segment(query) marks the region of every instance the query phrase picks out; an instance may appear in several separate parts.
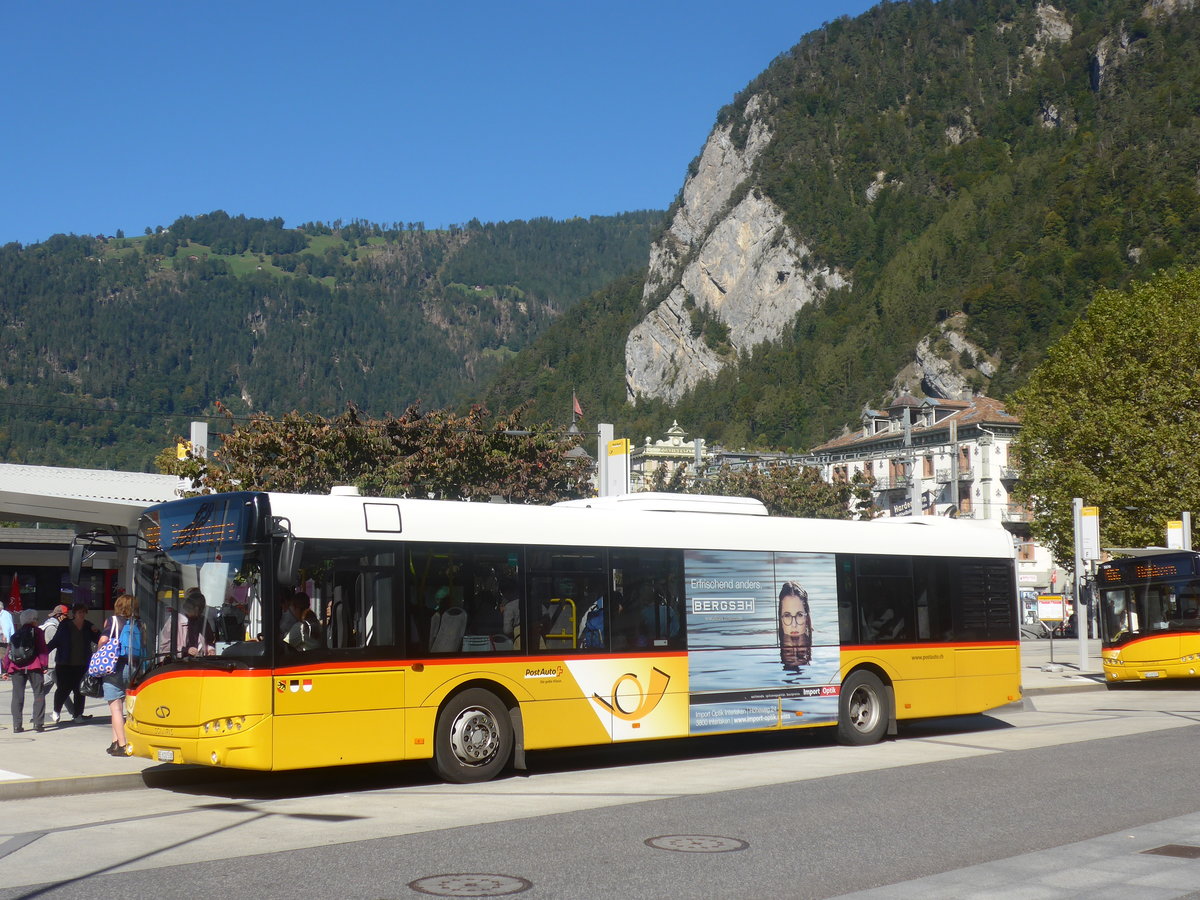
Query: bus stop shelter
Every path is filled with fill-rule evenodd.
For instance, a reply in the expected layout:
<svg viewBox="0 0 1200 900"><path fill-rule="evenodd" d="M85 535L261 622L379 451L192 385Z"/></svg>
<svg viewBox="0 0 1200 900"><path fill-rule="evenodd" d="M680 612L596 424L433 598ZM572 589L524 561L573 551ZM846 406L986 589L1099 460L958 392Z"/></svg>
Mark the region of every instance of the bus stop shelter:
<svg viewBox="0 0 1200 900"><path fill-rule="evenodd" d="M180 496L181 480L174 476L103 470L9 464L0 464L0 521L56 525L73 532L102 531L112 535L117 546L128 547L141 511L148 506ZM44 546L36 550L30 549L28 529L0 529L0 568L54 565L66 568L69 542L43 541ZM118 569L118 580L125 584L124 574L132 560L132 550L124 550L95 559L95 566Z"/></svg>

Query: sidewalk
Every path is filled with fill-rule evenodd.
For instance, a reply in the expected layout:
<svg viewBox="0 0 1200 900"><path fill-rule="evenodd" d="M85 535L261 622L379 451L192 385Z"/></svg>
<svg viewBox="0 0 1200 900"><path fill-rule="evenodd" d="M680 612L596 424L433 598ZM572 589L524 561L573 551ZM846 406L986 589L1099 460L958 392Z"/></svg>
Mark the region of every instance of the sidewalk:
<svg viewBox="0 0 1200 900"><path fill-rule="evenodd" d="M102 700L85 698L85 715L92 716L75 725L65 711L57 726L51 719L53 692L46 700L45 732L34 732L31 725L33 701L30 691L26 691L24 702L25 732L13 734L10 710L12 683L0 680L0 800L130 789L145 786L141 771L158 764L148 759L111 757L105 752L113 740L108 706Z"/></svg>
<svg viewBox="0 0 1200 900"><path fill-rule="evenodd" d="M1100 655L1100 641L1096 639L1087 640L1087 664L1081 671L1079 645L1076 639L1043 640L1021 641L1021 677L1024 697L1075 690L1103 688L1105 682Z"/></svg>
<svg viewBox="0 0 1200 900"><path fill-rule="evenodd" d="M87 698L85 713L93 717L74 725L65 714L57 726L51 721L52 697L47 698L45 732L36 734L31 728L32 698L27 691L25 702L25 732L13 734L10 711L11 681L0 681L0 800L144 788L153 777L183 778L189 771L198 777L218 772L204 767L177 766L140 758L113 758L105 752L112 740L108 707L100 700ZM1078 647L1074 640L1049 642L1044 640L1022 642L1022 685L1026 696L1075 690L1102 688L1098 641L1089 641L1089 668L1080 673Z"/></svg>

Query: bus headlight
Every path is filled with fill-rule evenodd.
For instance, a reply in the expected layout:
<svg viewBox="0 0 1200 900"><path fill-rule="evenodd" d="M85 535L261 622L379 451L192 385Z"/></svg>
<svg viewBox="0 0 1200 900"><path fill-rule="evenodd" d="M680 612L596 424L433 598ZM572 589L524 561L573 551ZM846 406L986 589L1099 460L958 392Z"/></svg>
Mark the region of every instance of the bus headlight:
<svg viewBox="0 0 1200 900"><path fill-rule="evenodd" d="M1191 654L1180 657L1180 662L1185 663L1194 661L1200 658L1200 654Z"/></svg>
<svg viewBox="0 0 1200 900"><path fill-rule="evenodd" d="M201 727L202 732L206 735L213 736L239 731L244 727L246 720L246 716L236 716L234 717L225 717L205 722Z"/></svg>

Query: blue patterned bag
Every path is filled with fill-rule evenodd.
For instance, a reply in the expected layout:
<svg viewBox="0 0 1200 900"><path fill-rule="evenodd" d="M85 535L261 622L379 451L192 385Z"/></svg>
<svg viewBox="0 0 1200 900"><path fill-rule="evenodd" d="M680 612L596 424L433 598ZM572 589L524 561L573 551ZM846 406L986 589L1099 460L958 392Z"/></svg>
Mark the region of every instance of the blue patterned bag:
<svg viewBox="0 0 1200 900"><path fill-rule="evenodd" d="M109 639L92 654L88 664L87 675L101 678L115 672L120 654L120 642L116 634L116 621L114 617Z"/></svg>

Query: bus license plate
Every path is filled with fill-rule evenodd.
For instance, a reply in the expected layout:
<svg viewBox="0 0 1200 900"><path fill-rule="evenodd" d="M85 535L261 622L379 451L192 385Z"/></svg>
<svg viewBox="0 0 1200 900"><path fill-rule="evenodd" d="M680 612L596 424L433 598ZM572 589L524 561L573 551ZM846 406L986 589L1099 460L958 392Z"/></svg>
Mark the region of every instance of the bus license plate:
<svg viewBox="0 0 1200 900"><path fill-rule="evenodd" d="M175 755L173 750L159 750L157 753L157 759L161 762L174 762Z"/></svg>

